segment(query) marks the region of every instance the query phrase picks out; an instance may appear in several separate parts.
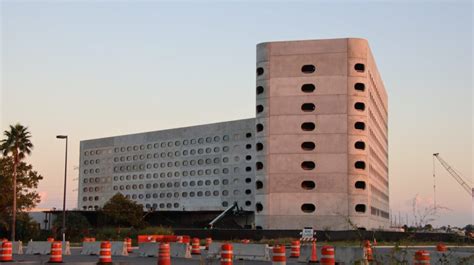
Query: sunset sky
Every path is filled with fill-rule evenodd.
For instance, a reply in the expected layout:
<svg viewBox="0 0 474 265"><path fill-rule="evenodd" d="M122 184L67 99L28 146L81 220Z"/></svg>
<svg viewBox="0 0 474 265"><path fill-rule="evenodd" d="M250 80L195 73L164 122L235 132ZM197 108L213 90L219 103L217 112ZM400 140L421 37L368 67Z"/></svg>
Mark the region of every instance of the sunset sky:
<svg viewBox="0 0 474 265"><path fill-rule="evenodd" d="M473 7L471 1L458 1L454 4L442 1L412 3L408 1L373 1L357 4L347 1L299 1L291 3L282 1L184 2L144 1L5 1L1 2L1 131L7 130L9 124L20 122L29 127L35 147L28 161L45 177L38 190L43 197L39 208L61 207L64 163L64 142L55 138L56 134L68 134L70 139L67 202L69 210L76 207L80 140L254 117L256 43L271 41L355 37L366 38L369 42L389 96L390 202L393 214L413 221L412 202L415 196L422 208L433 204L433 170L432 153L438 152L470 181L473 171ZM472 222L472 199L436 161L438 204L449 209L439 212L435 225L465 225Z"/></svg>

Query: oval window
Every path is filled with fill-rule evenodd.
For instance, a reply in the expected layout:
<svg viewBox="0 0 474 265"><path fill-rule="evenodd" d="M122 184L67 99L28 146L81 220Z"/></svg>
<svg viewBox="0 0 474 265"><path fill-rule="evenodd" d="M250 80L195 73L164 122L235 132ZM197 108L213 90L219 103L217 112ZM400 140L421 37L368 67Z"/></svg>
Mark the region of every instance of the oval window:
<svg viewBox="0 0 474 265"><path fill-rule="evenodd" d="M315 128L315 124L312 122L306 122L302 124L301 127L303 131L313 131Z"/></svg>
<svg viewBox="0 0 474 265"><path fill-rule="evenodd" d="M365 142L361 141L357 141L356 143L355 141L354 147L357 149L365 150Z"/></svg>
<svg viewBox="0 0 474 265"><path fill-rule="evenodd" d="M354 165L356 169L365 169L366 167L366 165L364 161L356 161Z"/></svg>
<svg viewBox="0 0 474 265"><path fill-rule="evenodd" d="M356 181L355 183L355 187L356 189L360 189L365 190L366 186L366 185L365 181Z"/></svg>
<svg viewBox="0 0 474 265"><path fill-rule="evenodd" d="M366 212L366 205L364 204L357 204L355 207L355 211L357 212L364 213Z"/></svg>
<svg viewBox="0 0 474 265"><path fill-rule="evenodd" d="M315 205L310 203L306 203L301 206L301 210L306 213L311 213L315 211Z"/></svg>
<svg viewBox="0 0 474 265"><path fill-rule="evenodd" d="M361 63L357 63L356 65L355 63L354 69L358 72L364 72L365 70L365 65Z"/></svg>
<svg viewBox="0 0 474 265"><path fill-rule="evenodd" d="M309 65L310 64L306 65L303 65L301 69L302 72L306 74L314 73L316 69L317 68L313 65Z"/></svg>
<svg viewBox="0 0 474 265"><path fill-rule="evenodd" d="M314 181L310 181L306 180L308 181L303 181L301 185L302 188L306 190L311 190L315 188L315 183Z"/></svg>
<svg viewBox="0 0 474 265"><path fill-rule="evenodd" d="M313 142L304 142L301 144L301 148L306 151L310 151L315 149L315 143Z"/></svg>
<svg viewBox="0 0 474 265"><path fill-rule="evenodd" d="M354 89L360 91L364 91L365 89L365 84L363 83L357 83L354 85Z"/></svg>
<svg viewBox="0 0 474 265"><path fill-rule="evenodd" d="M301 163L301 165L302 169L307 170L313 170L315 167L315 163L312 161L305 161Z"/></svg>
<svg viewBox="0 0 474 265"><path fill-rule="evenodd" d="M302 111L307 112L311 112L315 110L315 104L311 103L303 103L301 107Z"/></svg>
<svg viewBox="0 0 474 265"><path fill-rule="evenodd" d="M354 124L354 128L360 130L365 130L365 123L363 122L357 122Z"/></svg>
<svg viewBox="0 0 474 265"><path fill-rule="evenodd" d="M302 92L306 93L310 93L314 91L315 89L315 85L313 84L303 84L301 88Z"/></svg>
<svg viewBox="0 0 474 265"><path fill-rule="evenodd" d="M357 102L354 104L354 108L357 110L361 110L361 111L365 110L365 104L362 102Z"/></svg>

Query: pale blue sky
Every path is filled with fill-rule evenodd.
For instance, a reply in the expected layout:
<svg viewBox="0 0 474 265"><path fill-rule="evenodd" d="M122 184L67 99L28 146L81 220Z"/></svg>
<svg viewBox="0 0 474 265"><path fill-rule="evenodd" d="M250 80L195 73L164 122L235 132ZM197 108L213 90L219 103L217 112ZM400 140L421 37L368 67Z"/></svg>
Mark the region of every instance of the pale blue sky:
<svg viewBox="0 0 474 265"><path fill-rule="evenodd" d="M61 132L70 136L68 207L75 207L77 198L77 172L79 140L252 117L255 109L255 44L268 41L352 37L368 38L389 96L389 119L391 207L394 213L411 216L410 200L418 193L422 201L428 202L433 198L431 153L438 152L467 177L472 176L472 141L473 6L470 1L398 3L372 1L363 3L302 1L294 3L284 2L164 2L106 1L98 3L91 1L1 1L2 35L1 74L1 130L18 121L30 127L36 147L30 160L45 177L39 189L46 196L40 207L60 207L62 198L63 143L54 138ZM471 222L471 198L438 164L438 203L452 210L439 214L438 223L462 225Z"/></svg>

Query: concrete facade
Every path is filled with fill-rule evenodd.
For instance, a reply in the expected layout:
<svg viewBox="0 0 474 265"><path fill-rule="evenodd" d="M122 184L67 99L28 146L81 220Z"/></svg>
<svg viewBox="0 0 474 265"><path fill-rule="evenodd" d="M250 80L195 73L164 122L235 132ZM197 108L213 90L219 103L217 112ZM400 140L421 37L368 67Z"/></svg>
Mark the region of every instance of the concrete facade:
<svg viewBox="0 0 474 265"><path fill-rule="evenodd" d="M159 210L188 211L222 210L235 201L246 210L255 212L255 227L269 229L299 229L306 226L322 229L338 230L359 227L371 229L389 228L388 134L388 116L387 95L366 39L344 39L274 42L257 44L256 118L176 129L85 141L81 141L81 166L79 200L79 209L97 209L114 194L120 192L147 207Z"/></svg>
<svg viewBox="0 0 474 265"><path fill-rule="evenodd" d="M254 159L254 118L235 121L121 136L83 141L80 146L81 154L80 167L79 198L78 205L79 209L88 210L98 209L114 195L119 192L131 199L143 205L145 209L155 209L159 211L222 211L234 202L238 202L239 206L248 211L253 210L255 188L253 167Z"/></svg>
<svg viewBox="0 0 474 265"><path fill-rule="evenodd" d="M387 113L387 96L366 40L358 39L336 39L332 40L299 41L262 43L257 46L257 71L256 132L257 160L260 165L256 172L256 226L273 229L295 229L307 226L335 230L362 227L369 229L389 227Z"/></svg>

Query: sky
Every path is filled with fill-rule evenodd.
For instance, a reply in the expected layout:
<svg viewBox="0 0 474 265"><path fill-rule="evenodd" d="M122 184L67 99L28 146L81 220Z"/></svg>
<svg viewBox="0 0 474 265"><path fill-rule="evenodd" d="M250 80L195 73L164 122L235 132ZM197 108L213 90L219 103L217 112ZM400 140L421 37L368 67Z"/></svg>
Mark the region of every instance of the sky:
<svg viewBox="0 0 474 265"><path fill-rule="evenodd" d="M389 96L389 140L390 202L392 215L414 222L412 203L416 199L418 212L433 205L433 166L432 153L437 152L468 179L472 181L473 165L473 7L472 1L370 1L364 2L334 1L186 1L173 2L155 1L3 1L1 5L1 64L0 115L2 131L8 129L8 125L19 122L29 127L35 147L29 161L44 177L38 189L43 198L39 208L62 207L64 163L64 141L54 138L59 134L67 134L69 138L67 205L69 209L76 207L80 140L254 117L256 43L270 41L355 37L366 38L370 45ZM443 207L435 218L434 225L465 225L472 222L472 199L436 161L437 204Z"/></svg>

